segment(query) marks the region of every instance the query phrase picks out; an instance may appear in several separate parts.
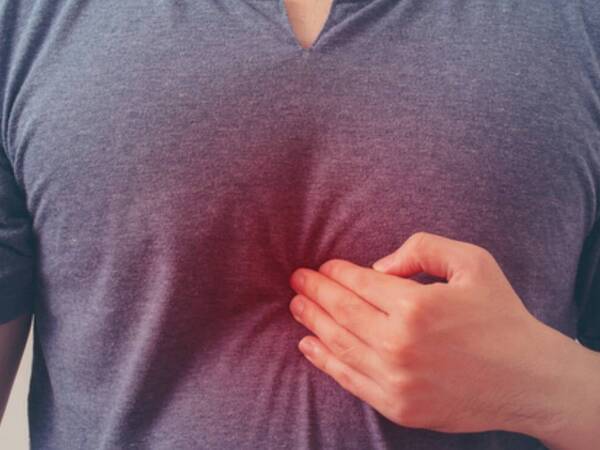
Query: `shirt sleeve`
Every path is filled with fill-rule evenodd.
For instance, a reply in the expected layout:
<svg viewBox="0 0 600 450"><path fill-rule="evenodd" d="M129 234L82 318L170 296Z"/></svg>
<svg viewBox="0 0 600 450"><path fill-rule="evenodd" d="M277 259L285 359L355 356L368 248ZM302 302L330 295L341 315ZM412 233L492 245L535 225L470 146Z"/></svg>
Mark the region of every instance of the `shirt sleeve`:
<svg viewBox="0 0 600 450"><path fill-rule="evenodd" d="M600 219L596 217L596 222L584 245L580 267L576 297L579 309L577 335L577 340L585 346L593 350L600 351ZM594 51L596 61L600 60L600 11L597 0L585 0L583 4L585 9L581 10L585 19L586 29L591 47ZM600 77L592 77L595 88L596 98L600 95ZM600 121L596 121L598 125L600 131Z"/></svg>
<svg viewBox="0 0 600 450"><path fill-rule="evenodd" d="M12 167L2 147L0 145L0 324L10 321L25 313L33 313L34 283L34 246L31 222L26 206L25 198L15 179Z"/></svg>
<svg viewBox="0 0 600 450"><path fill-rule="evenodd" d="M591 232L585 240L579 264L579 268L577 277L575 297L578 309L577 336L577 341L588 348L596 351L600 351L600 220L597 220Z"/></svg>

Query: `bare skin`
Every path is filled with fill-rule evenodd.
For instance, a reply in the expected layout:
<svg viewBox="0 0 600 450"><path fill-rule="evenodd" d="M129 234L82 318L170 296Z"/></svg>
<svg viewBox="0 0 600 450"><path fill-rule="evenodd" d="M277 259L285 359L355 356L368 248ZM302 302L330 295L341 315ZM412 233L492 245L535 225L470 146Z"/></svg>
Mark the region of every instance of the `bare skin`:
<svg viewBox="0 0 600 450"><path fill-rule="evenodd" d="M311 47L318 36L328 17L332 4L332 0L285 0L285 4L289 21L292 28L301 47L307 49Z"/></svg>
<svg viewBox="0 0 600 450"><path fill-rule="evenodd" d="M16 373L21 359L26 342L31 322L31 314L25 314L9 322L0 325L0 422L3 416Z"/></svg>

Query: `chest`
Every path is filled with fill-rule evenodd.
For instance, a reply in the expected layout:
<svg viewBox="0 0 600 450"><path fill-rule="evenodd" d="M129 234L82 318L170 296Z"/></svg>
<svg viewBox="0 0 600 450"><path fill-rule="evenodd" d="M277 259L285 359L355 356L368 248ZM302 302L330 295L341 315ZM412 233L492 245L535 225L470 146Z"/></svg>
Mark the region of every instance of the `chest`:
<svg viewBox="0 0 600 450"><path fill-rule="evenodd" d="M310 48L321 31L330 13L332 0L285 0L284 2L287 13L287 17L297 40L302 48Z"/></svg>
<svg viewBox="0 0 600 450"><path fill-rule="evenodd" d="M395 248L412 233L421 229L488 247L518 285L548 290L564 303L573 285L564 282L564 273L574 273L581 241L596 216L599 138L589 87L580 75L589 65L571 50L571 41L556 33L551 17L539 17L531 27L532 11L497 12L492 4L463 10L412 12L404 8L339 1L312 52L300 52L275 2L241 3L227 12L212 2L203 2L180 14L157 1L156 7L108 15L105 6L90 1L91 11L62 32L56 31L49 36L70 36L65 42L48 39L33 63L17 70L29 71L11 110L9 137L16 176L26 194L43 255L41 267L56 284L90 279L102 254L112 254L110 261L135 261L155 253L174 264L214 268L214 279L228 276L226 268L244 275L247 285L261 292L286 285L287 274L297 266L316 266L334 256L366 264Z"/></svg>

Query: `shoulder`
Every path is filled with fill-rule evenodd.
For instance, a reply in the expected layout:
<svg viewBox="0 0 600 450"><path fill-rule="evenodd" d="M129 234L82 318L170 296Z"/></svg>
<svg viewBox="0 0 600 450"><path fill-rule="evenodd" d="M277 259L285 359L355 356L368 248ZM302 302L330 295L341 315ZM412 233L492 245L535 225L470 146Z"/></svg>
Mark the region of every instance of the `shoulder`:
<svg viewBox="0 0 600 450"><path fill-rule="evenodd" d="M554 0L555 5L560 9L562 18L572 27L574 31L580 33L590 44L594 46L596 50L600 50L600 1L596 0Z"/></svg>

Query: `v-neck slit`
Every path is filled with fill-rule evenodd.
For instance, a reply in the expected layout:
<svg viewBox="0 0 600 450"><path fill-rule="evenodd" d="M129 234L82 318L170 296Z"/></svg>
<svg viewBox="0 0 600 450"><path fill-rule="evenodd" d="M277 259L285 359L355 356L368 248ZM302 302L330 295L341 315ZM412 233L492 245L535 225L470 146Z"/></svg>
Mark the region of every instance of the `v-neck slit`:
<svg viewBox="0 0 600 450"><path fill-rule="evenodd" d="M297 48L304 54L308 54L314 51L321 41L324 34L328 29L332 20L334 9L338 0L332 0L331 3L328 14L319 31L309 47L303 47L298 38L291 23L288 10L285 4L285 0L278 0L279 3L280 13L283 14L284 24L289 35L294 42Z"/></svg>

